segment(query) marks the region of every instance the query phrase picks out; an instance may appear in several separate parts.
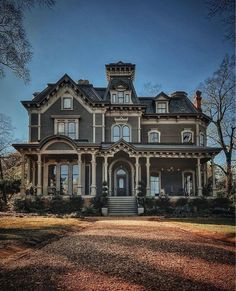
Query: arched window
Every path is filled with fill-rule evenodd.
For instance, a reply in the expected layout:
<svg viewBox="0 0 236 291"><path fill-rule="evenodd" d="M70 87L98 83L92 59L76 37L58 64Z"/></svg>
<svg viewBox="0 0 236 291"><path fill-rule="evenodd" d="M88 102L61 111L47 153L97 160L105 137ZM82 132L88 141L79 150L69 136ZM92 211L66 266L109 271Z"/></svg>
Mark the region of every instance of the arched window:
<svg viewBox="0 0 236 291"><path fill-rule="evenodd" d="M160 142L160 132L156 130L152 130L154 131L150 131L148 134L148 141L152 143L156 143Z"/></svg>
<svg viewBox="0 0 236 291"><path fill-rule="evenodd" d="M120 126L119 125L115 125L113 128L113 141L115 142L119 140L121 138L120 133Z"/></svg>
<svg viewBox="0 0 236 291"><path fill-rule="evenodd" d="M122 136L125 141L130 142L130 129L126 124L124 127L123 125L122 132Z"/></svg>
<svg viewBox="0 0 236 291"><path fill-rule="evenodd" d="M182 134L182 143L193 143L193 132L190 130L186 130L182 131L181 136Z"/></svg>
<svg viewBox="0 0 236 291"><path fill-rule="evenodd" d="M112 141L115 142L122 138L126 141L129 142L131 141L131 131L129 126L127 125L117 124L112 127Z"/></svg>

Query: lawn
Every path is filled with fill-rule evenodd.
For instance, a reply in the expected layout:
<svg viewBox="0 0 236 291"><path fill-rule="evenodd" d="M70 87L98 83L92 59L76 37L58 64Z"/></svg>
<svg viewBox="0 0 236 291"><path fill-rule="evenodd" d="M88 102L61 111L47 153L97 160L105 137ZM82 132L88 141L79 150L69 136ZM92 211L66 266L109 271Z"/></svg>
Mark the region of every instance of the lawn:
<svg viewBox="0 0 236 291"><path fill-rule="evenodd" d="M223 218L217 217L205 218L197 217L195 218L178 218L170 219L171 223L172 222L178 226L187 230L190 230L198 233L207 234L211 234L215 236L216 237L224 239L227 241L231 241L231 242L235 240L236 231L235 226L235 220L230 218Z"/></svg>
<svg viewBox="0 0 236 291"><path fill-rule="evenodd" d="M79 219L67 218L45 217L38 216L40 217L33 216L29 217L25 216L22 217L4 216L0 218L0 258L4 258L18 252L44 245L49 241L60 237L73 230L79 230L89 224L87 222Z"/></svg>

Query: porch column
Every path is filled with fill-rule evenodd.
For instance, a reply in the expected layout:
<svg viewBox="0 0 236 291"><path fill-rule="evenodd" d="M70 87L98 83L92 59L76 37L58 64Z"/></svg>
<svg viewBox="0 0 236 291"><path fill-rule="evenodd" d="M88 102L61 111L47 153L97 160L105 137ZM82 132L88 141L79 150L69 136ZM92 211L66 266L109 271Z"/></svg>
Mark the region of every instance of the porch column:
<svg viewBox="0 0 236 291"><path fill-rule="evenodd" d="M136 197L138 193L139 181L139 157L137 156L134 158L136 159L135 166L135 182L136 184L135 191L136 189L135 193Z"/></svg>
<svg viewBox="0 0 236 291"><path fill-rule="evenodd" d="M212 173L212 193L213 197L216 197L217 196L216 189L215 174L215 167L214 158L211 159Z"/></svg>
<svg viewBox="0 0 236 291"><path fill-rule="evenodd" d="M35 186L35 173L36 169L35 165L35 161L33 159L32 164L32 185Z"/></svg>
<svg viewBox="0 0 236 291"><path fill-rule="evenodd" d="M103 172L104 170L103 178L103 182L107 182L108 184L108 157L106 156L104 156L104 163L103 167L104 165Z"/></svg>
<svg viewBox="0 0 236 291"><path fill-rule="evenodd" d="M38 159L37 163L38 169L38 174L37 189L37 195L41 195L42 193L42 181L41 183L42 179L42 165L41 154L38 154Z"/></svg>
<svg viewBox="0 0 236 291"><path fill-rule="evenodd" d="M91 196L96 196L96 157L95 153L90 154L92 155L91 166L92 164L92 178L91 187L90 185L91 190L90 192Z"/></svg>
<svg viewBox="0 0 236 291"><path fill-rule="evenodd" d="M77 195L81 196L82 194L82 177L81 179L82 171L82 164L81 153L78 153L78 182Z"/></svg>
<svg viewBox="0 0 236 291"><path fill-rule="evenodd" d="M202 159L198 158L197 159L197 180L198 192L198 196L202 196L202 184L201 169L201 165L200 160Z"/></svg>
<svg viewBox="0 0 236 291"><path fill-rule="evenodd" d="M23 196L25 193L25 154L22 153L21 158L21 183L20 192Z"/></svg>
<svg viewBox="0 0 236 291"><path fill-rule="evenodd" d="M27 171L26 182L27 188L29 186L30 182L30 172L31 168L30 159L31 158L27 157Z"/></svg>
<svg viewBox="0 0 236 291"><path fill-rule="evenodd" d="M147 178L146 187L146 195L149 196L150 194L150 158L148 155L146 158L146 180Z"/></svg>

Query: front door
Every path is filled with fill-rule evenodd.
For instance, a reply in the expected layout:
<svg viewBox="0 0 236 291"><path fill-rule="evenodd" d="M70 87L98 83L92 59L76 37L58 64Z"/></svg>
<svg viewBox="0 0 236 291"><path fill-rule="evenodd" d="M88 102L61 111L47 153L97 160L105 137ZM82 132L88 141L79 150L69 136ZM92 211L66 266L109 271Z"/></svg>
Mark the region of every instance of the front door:
<svg viewBox="0 0 236 291"><path fill-rule="evenodd" d="M116 176L116 195L119 196L126 196L127 194L127 189L128 187L127 182L128 182L127 178L127 174L125 170L123 169L119 169L118 171L117 169Z"/></svg>

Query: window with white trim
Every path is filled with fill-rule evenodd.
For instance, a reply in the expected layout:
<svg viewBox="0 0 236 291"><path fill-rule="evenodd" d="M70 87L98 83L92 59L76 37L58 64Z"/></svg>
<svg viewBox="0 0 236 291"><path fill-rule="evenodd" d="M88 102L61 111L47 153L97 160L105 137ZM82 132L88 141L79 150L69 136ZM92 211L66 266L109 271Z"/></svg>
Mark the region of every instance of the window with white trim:
<svg viewBox="0 0 236 291"><path fill-rule="evenodd" d="M183 130L181 134L182 136L182 143L193 143L194 141L193 136L193 132L190 130L184 130L184 132Z"/></svg>
<svg viewBox="0 0 236 291"><path fill-rule="evenodd" d="M64 135L65 135L71 138L72 139L78 139L78 120L76 119L56 119L55 122L55 134Z"/></svg>
<svg viewBox="0 0 236 291"><path fill-rule="evenodd" d="M167 102L163 102L164 101L160 102L157 102L156 105L156 112L159 113L167 113L168 111L168 106Z"/></svg>
<svg viewBox="0 0 236 291"><path fill-rule="evenodd" d="M128 104L132 103L131 98L131 91L127 90L123 90L119 89L121 90L111 90L110 95L111 93L111 102L114 104Z"/></svg>
<svg viewBox="0 0 236 291"><path fill-rule="evenodd" d="M131 131L130 126L129 126L126 124L117 124L112 127L112 141L115 142L122 138L126 141L129 142L131 142Z"/></svg>
<svg viewBox="0 0 236 291"><path fill-rule="evenodd" d="M73 108L73 98L71 97L62 97L62 110L72 110Z"/></svg>
<svg viewBox="0 0 236 291"><path fill-rule="evenodd" d="M151 196L158 196L160 193L160 185L159 174L153 173L152 173L150 177L150 192Z"/></svg>
<svg viewBox="0 0 236 291"><path fill-rule="evenodd" d="M149 130L148 137L148 142L153 143L159 143L160 141L160 132L156 130L151 130L150 132Z"/></svg>
<svg viewBox="0 0 236 291"><path fill-rule="evenodd" d="M205 146L205 134L202 132L200 132L199 141L200 146Z"/></svg>

